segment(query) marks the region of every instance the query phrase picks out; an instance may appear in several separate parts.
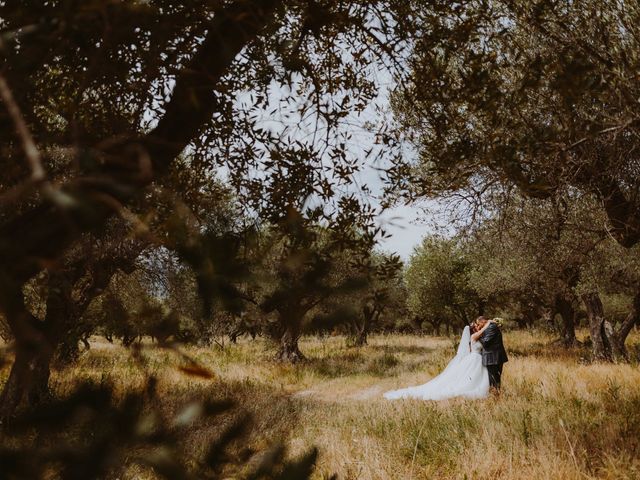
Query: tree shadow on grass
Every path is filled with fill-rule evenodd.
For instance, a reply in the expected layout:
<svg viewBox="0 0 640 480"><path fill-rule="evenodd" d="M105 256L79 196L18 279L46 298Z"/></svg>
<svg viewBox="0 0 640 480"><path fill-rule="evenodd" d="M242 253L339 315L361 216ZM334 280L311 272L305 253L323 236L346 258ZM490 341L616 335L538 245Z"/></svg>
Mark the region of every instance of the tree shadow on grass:
<svg viewBox="0 0 640 480"><path fill-rule="evenodd" d="M160 393L168 405L178 405L188 398L192 401L205 400L231 400L236 407L228 414L218 419L216 423L195 425L189 429L184 439L184 447L195 453L203 446L202 438L220 430L221 424L225 426L231 424L236 417L251 417L250 425L243 445L238 445L238 450L232 453L243 455L242 450L256 451L258 447L276 442L286 442L299 420L299 409L296 401L290 398L289 394L265 382L246 379L229 381L219 379L210 383L204 382L188 383L178 388L168 388Z"/></svg>
<svg viewBox="0 0 640 480"><path fill-rule="evenodd" d="M374 347L364 347L370 351L356 349L339 354L329 356L308 358L304 365L308 369L325 378L336 378L357 375L370 375L376 377L384 377L396 375L401 372L410 372L420 369L425 365L424 356L430 353L435 349L419 347ZM414 355L420 354L420 358L409 361L401 359L399 355L404 353Z"/></svg>
<svg viewBox="0 0 640 480"><path fill-rule="evenodd" d="M365 348L368 350L377 351L381 351L385 353L396 354L419 355L424 355L429 354L433 352L438 349L431 347L426 347L414 345L367 345Z"/></svg>
<svg viewBox="0 0 640 480"><path fill-rule="evenodd" d="M209 478L212 473L244 471L255 460L267 459L268 463L253 466L270 471L282 467L284 448L293 428L299 423L299 404L284 392L267 383L251 381L225 381L210 377L203 381L204 373L199 371L166 381L150 375L143 385L133 382L124 389L114 387L109 378L97 383L70 376L61 386L61 391L46 403L21 413L5 425L4 437L0 443L0 457L11 460L14 473L10 478L41 478L40 473L56 468L82 473L73 478L113 478L128 474L156 476L153 471L163 478ZM157 462L156 449L163 452L162 462ZM33 428L38 430L38 442L33 443ZM308 461L315 459L316 451L310 449Z"/></svg>
<svg viewBox="0 0 640 480"><path fill-rule="evenodd" d="M565 360L573 360L578 361L590 357L590 349L585 345L573 347L568 347L558 344L558 342L537 342L529 345L525 348L519 347L512 347L505 345L508 355L514 357L536 357L548 359Z"/></svg>

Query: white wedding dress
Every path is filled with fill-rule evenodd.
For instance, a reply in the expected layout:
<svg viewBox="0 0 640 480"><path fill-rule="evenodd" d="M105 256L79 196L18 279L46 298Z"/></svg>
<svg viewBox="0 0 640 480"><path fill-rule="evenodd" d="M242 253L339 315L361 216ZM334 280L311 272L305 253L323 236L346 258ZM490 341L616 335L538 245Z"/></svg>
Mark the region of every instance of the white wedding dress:
<svg viewBox="0 0 640 480"><path fill-rule="evenodd" d="M440 374L424 384L386 392L383 396L387 399L415 398L425 400L441 400L455 397L476 398L484 398L488 396L489 388L488 370L482 363L482 345L478 342L471 342L468 325L463 332L456 356L450 362Z"/></svg>

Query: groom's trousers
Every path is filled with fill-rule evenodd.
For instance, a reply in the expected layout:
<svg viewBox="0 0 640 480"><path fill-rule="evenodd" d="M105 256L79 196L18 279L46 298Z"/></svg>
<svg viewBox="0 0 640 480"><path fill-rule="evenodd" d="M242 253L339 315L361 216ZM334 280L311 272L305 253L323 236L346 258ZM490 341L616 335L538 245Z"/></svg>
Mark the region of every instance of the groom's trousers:
<svg viewBox="0 0 640 480"><path fill-rule="evenodd" d="M487 365L487 367L489 378L490 387L493 387L499 390L500 389L500 385L503 366L503 363L492 365Z"/></svg>

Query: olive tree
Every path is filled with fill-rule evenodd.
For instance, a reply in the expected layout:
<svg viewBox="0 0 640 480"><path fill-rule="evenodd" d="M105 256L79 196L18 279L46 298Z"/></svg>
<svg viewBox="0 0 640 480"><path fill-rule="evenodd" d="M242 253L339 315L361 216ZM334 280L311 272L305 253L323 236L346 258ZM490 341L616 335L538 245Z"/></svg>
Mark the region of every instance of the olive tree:
<svg viewBox="0 0 640 480"><path fill-rule="evenodd" d="M407 287L407 304L410 313L431 326L434 332L438 334L442 325L448 328L462 328L482 312L483 306L481 299L469 283L470 265L460 244L456 239L450 239L434 236L424 238L421 244L415 248L409 260L405 275Z"/></svg>
<svg viewBox="0 0 640 480"><path fill-rule="evenodd" d="M180 187L178 163L185 150L202 180L223 169L251 212L273 212L277 217L290 206L286 187L301 183L327 206L321 213L331 223L338 205L336 186L347 184L363 163L385 153L378 150L357 158L349 150L349 135L343 127L349 112L362 112L376 95L377 86L371 70L392 64L407 34L405 18L408 6L396 1L335 2L314 1L240 0L225 2L156 0L148 2L83 2L81 9L67 2L4 2L0 7L1 57L0 94L3 103L0 139L6 166L1 177L2 205L0 212L0 305L15 342L16 361L1 398L0 417L10 416L18 404L23 404L31 381L30 370L55 348L48 335L25 307L23 285L46 268L54 270L88 233L99 239L109 220L118 217L134 221L136 235L144 230L145 214L134 208L153 186L165 184L182 199L199 190ZM227 295L225 282L211 276L213 261L225 262L228 256L214 253L228 250L213 248L215 235L199 239L197 229L190 229L191 241L175 237L169 241L193 267L206 308L214 295ZM282 128L267 128L275 104L289 103L288 117L274 119L282 126L294 121L315 133L294 136Z"/></svg>
<svg viewBox="0 0 640 480"><path fill-rule="evenodd" d="M419 160L402 171L413 179L409 184L412 195L435 195L472 188L478 193L495 181L515 185L528 197L539 199L561 197L572 190L593 198L598 210L606 215L605 230L624 247L631 248L640 241L640 185L638 153L638 115L636 105L640 87L636 73L640 60L639 30L640 10L637 4L620 1L590 0L582 2L544 1L451 2L420 10L418 17L425 27L414 44L410 61L410 81L397 90L394 102L398 118L414 141L419 153ZM607 338L608 333L597 303L586 298L590 314L592 336ZM607 357L600 341L594 341L594 354ZM569 304L574 300L559 298L559 306L570 314ZM600 229L601 224L594 224L586 231ZM577 278L569 270L568 278Z"/></svg>

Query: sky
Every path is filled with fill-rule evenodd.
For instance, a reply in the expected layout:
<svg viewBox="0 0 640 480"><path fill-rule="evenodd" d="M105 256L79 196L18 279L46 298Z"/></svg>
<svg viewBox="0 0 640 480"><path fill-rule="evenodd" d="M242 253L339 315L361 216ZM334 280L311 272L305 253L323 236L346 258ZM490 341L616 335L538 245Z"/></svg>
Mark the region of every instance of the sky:
<svg viewBox="0 0 640 480"><path fill-rule="evenodd" d="M399 205L383 212L377 219L377 223L384 228L386 236L378 241L380 250L390 253L396 253L406 262L415 248L425 236L435 231L433 226L424 220L429 218L419 206ZM314 134L316 126L314 120L302 121L296 112L300 106L296 94L287 87L274 83L270 89L269 98L270 107L265 109L260 122L262 126L276 132L297 137L304 141ZM364 158L364 152L371 148L380 149L385 147L377 145L373 133L363 126L367 124L378 124L382 115L390 116L389 105L389 96L394 84L388 72L381 70L372 72L379 87L378 96L364 112L348 116L344 121L353 137L349 149L352 154ZM356 178L358 185L366 184L370 189L372 195L365 200L375 207L380 206L380 199L384 192L384 183L375 167L384 168L384 165L373 165L363 162L363 167ZM251 103L251 92L240 92L236 98L236 107L242 107ZM145 116L145 122L152 126L157 120L150 109L149 115ZM226 176L222 168L218 173L223 180ZM408 146L405 155L415 155ZM173 88L173 82L169 82L168 89ZM343 193L347 193L351 190L347 186ZM357 192L356 186L351 191ZM276 107L274 112L271 107Z"/></svg>
<svg viewBox="0 0 640 480"><path fill-rule="evenodd" d="M394 85L387 72L375 72L380 89L378 96L364 112L354 113L346 117L341 132L345 129L351 134L352 138L349 142L349 151L354 157L363 159L361 171L356 174L354 186L345 186L342 194L354 193L373 206L377 208L384 193L385 184L378 169L386 167L384 163L371 164L368 160L364 161L366 151L370 149L384 153L385 146L377 143L373 130L364 126L368 124L377 125L381 120L381 115L391 116L389 109L389 93ZM379 248L384 251L398 254L404 261L408 260L415 246L419 244L424 236L434 232L431 222L426 222L430 217L417 205L398 205L382 213L377 220L378 225L383 227L387 235L379 240ZM273 83L268 96L270 105L259 114L261 127L270 130L275 134L297 138L307 142L319 125L322 132L323 124L315 118L301 119L298 113L301 104L295 90ZM239 107L245 108L251 104L250 93L238 95L236 102ZM370 189L371 195L363 198L356 185L365 185ZM403 147L403 154L410 159L417 154L408 145ZM337 103L342 99L336 98Z"/></svg>
<svg viewBox="0 0 640 480"><path fill-rule="evenodd" d="M390 237L382 239L379 243L381 249L388 252L397 253L405 262L409 259L414 247L420 243L423 237L433 232L432 228L422 220L419 219L421 212L419 208L410 206L398 206L383 213L379 218L379 223L383 225Z"/></svg>

